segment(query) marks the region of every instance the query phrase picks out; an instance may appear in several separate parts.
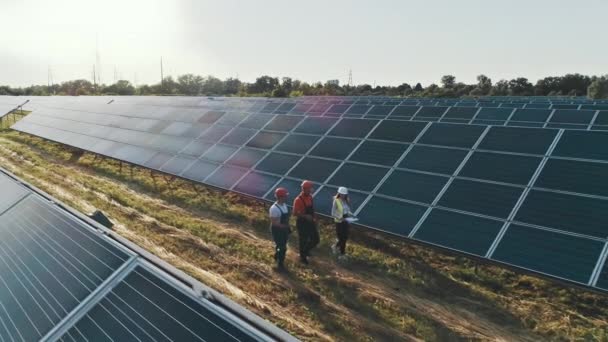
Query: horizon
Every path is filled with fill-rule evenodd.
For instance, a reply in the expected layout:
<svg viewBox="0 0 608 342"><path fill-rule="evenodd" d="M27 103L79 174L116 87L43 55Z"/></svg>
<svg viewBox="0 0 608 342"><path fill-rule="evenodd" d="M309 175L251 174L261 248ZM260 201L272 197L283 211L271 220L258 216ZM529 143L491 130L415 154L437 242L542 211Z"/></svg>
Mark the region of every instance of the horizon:
<svg viewBox="0 0 608 342"><path fill-rule="evenodd" d="M353 84L396 86L402 83L427 85L439 84L442 75L455 75L457 82L473 84L477 75L484 74L494 81L524 77L534 84L540 78L576 73L598 77L608 72L603 56L608 55L608 47L600 43L608 24L602 17L608 10L608 2L597 0L580 5L539 0L531 4L520 0L504 4L470 0L455 3L445 0L426 3L387 0L371 4L358 1L287 3L274 0L265 1L263 6L235 1L215 2L186 0L164 3L159 0L120 2L113 0L103 2L66 0L49 3L40 0L18 1L11 0L0 3L0 20L16 33L0 37L0 84L18 87L48 84L50 68L54 84L77 79L92 80L93 65L106 85L122 78L136 85L160 83L160 58L163 58L165 77L191 73L223 79L234 77L252 83L258 76L289 77L309 83L338 79L342 85L347 83L349 70L353 73Z"/></svg>

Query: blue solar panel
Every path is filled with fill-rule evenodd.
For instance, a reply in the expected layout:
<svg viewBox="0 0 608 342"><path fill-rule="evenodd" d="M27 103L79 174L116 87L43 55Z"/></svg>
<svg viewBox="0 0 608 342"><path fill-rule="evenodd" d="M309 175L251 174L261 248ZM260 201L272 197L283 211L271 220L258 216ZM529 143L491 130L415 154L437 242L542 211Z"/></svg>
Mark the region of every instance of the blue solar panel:
<svg viewBox="0 0 608 342"><path fill-rule="evenodd" d="M281 183L296 192L301 179L312 179L321 189L316 196L327 214L332 192L339 186L349 186L359 201L357 214L362 225L439 246L529 268L515 260L507 261L502 243L504 227L518 226L575 235L604 241L608 235L603 230L607 193L601 180L605 155L604 132L586 132L589 127L600 129L608 124L603 114L591 109L568 109L575 104L516 98L485 98L478 101L454 99L319 98L255 100L250 105L239 107L233 98L225 101L233 106L216 105L211 112L181 111L173 108L162 113L126 113L130 120L116 119L113 114L80 116L78 110L46 110L28 116L16 125L17 129L80 148L258 198L272 199L272 189ZM561 278L561 274L538 264L537 272ZM386 207L398 211L385 218ZM459 227L458 233L449 229L448 222ZM573 211L572 217L559 216L567 210ZM116 127L140 127L135 131Z"/></svg>

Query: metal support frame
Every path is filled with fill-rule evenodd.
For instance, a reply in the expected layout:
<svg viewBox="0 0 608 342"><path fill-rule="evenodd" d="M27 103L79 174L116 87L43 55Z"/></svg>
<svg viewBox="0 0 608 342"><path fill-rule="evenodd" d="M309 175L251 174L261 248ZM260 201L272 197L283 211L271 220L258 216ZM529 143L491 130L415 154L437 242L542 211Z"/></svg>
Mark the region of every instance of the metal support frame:
<svg viewBox="0 0 608 342"><path fill-rule="evenodd" d="M592 130L593 125L594 125L596 120L600 113L600 110L596 110L596 111L593 116L592 119L589 124L587 128L587 132L588 131Z"/></svg>
<svg viewBox="0 0 608 342"><path fill-rule="evenodd" d="M543 125L542 128L547 128L547 126L550 122L550 121L552 118L556 111L556 109L552 109L551 113L549 115Z"/></svg>
<svg viewBox="0 0 608 342"><path fill-rule="evenodd" d="M588 285L593 287L597 287L597 284L599 280L601 273L605 266L607 261L608 255L608 241L606 241L603 248L602 252L601 252L595 267L590 278ZM608 290L608 288L605 289Z"/></svg>

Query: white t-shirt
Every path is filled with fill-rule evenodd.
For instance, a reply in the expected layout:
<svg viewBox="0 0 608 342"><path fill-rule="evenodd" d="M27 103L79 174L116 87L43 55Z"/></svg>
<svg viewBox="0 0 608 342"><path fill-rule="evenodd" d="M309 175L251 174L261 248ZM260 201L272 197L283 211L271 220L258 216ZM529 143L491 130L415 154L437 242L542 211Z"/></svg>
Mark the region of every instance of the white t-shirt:
<svg viewBox="0 0 608 342"><path fill-rule="evenodd" d="M269 212L271 218L280 218L284 213L288 213L288 209L286 203L284 203L281 205L277 204L279 203L275 203L270 207Z"/></svg>

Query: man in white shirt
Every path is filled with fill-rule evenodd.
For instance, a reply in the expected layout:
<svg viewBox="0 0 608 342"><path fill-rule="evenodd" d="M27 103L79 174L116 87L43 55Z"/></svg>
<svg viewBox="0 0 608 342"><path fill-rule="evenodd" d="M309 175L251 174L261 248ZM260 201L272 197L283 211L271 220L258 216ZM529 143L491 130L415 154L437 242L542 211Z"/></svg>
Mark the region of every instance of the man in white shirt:
<svg viewBox="0 0 608 342"><path fill-rule="evenodd" d="M275 243L275 253L274 257L277 264L277 269L279 272L286 271L284 264L287 248L287 243L291 230L289 224L289 209L285 202L289 194L285 188L277 188L275 191L276 202L270 207L269 212L271 223L271 227L270 227L272 236Z"/></svg>

